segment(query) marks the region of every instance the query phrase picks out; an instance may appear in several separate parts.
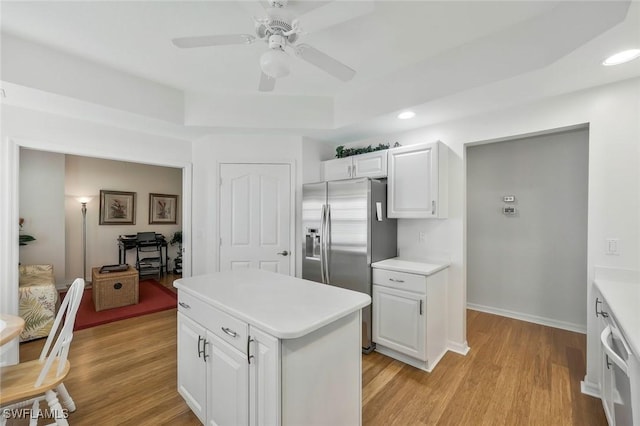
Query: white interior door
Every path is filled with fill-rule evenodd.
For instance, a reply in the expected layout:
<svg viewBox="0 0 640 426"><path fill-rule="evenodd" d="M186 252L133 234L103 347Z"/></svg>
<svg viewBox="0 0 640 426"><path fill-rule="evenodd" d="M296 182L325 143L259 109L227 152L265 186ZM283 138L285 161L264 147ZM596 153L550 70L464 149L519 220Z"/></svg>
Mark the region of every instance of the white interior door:
<svg viewBox="0 0 640 426"><path fill-rule="evenodd" d="M288 275L292 274L290 245L291 227L291 205L292 201L290 168L289 164L220 164L220 271L244 268L264 269Z"/></svg>

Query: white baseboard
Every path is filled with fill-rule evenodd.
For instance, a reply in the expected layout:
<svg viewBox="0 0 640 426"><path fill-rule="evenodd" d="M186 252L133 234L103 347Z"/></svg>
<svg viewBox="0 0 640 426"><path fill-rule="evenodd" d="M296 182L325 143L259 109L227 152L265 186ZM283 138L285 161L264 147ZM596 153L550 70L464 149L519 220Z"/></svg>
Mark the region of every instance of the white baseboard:
<svg viewBox="0 0 640 426"><path fill-rule="evenodd" d="M599 384L588 381L587 382L586 376L585 378L581 383L581 392L584 394L600 399L601 397L601 392Z"/></svg>
<svg viewBox="0 0 640 426"><path fill-rule="evenodd" d="M586 334L586 326L584 325L566 322L513 311L497 308L480 305L471 303L467 303L467 308L473 310L484 312L515 319L542 325L566 330L579 333Z"/></svg>
<svg viewBox="0 0 640 426"><path fill-rule="evenodd" d="M446 353L445 349L436 359L429 363L414 358L387 347L377 344L375 350L377 352L390 357L427 372L430 374L437 364L442 358Z"/></svg>
<svg viewBox="0 0 640 426"><path fill-rule="evenodd" d="M453 352L457 353L461 355L465 355L469 352L470 348L468 345L467 341L460 343L456 342L448 341L448 349Z"/></svg>

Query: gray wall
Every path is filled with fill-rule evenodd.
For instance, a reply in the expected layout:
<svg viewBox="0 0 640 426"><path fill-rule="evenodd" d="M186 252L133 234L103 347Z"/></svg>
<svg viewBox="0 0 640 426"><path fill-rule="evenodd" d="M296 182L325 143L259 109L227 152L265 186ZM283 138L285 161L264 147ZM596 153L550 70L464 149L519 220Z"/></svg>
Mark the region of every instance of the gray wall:
<svg viewBox="0 0 640 426"><path fill-rule="evenodd" d="M474 146L467 148L467 187L468 237L467 300L470 307L575 330L586 330L587 264L588 128L566 132ZM513 204L517 210L516 216L503 216L502 206ZM515 203L505 203L501 200L504 195L515 195Z"/></svg>
<svg viewBox="0 0 640 426"><path fill-rule="evenodd" d="M54 268L54 277L57 285L64 283L66 271L65 260L65 199L64 194L65 172L65 156L61 154L21 148L20 154L19 214L25 221L22 233L33 236L37 239L25 246L20 247L20 263L25 265L30 264L52 264Z"/></svg>

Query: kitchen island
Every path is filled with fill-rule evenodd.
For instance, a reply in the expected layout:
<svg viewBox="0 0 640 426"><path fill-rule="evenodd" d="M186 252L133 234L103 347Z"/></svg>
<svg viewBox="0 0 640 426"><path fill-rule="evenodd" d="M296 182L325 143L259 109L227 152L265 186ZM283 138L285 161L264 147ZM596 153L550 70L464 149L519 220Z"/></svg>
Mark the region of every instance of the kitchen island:
<svg viewBox="0 0 640 426"><path fill-rule="evenodd" d="M371 303L369 295L262 270L246 269L212 274L175 280L174 286L178 289L178 391L203 423L209 425L268 425L361 424L361 309Z"/></svg>

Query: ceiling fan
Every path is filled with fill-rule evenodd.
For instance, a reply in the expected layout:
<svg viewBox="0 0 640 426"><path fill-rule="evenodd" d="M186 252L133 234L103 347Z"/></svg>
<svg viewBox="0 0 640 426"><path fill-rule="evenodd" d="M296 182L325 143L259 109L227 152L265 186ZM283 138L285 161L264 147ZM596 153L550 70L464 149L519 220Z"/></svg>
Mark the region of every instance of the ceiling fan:
<svg viewBox="0 0 640 426"><path fill-rule="evenodd" d="M297 17L292 10L287 8L288 0L269 0L269 8L265 9L257 2L238 1L253 14L255 23L255 35L247 34L233 34L184 37L172 39L172 43L178 48L189 48L241 44L251 44L258 40L265 41L269 49L260 56L261 76L258 89L265 92L274 90L276 79L287 76L290 71L290 57L286 50L292 50L295 55L342 81L349 81L355 76L356 71L334 58L305 43L295 44L301 34L331 26L370 12L374 9L371 2L345 2L335 1ZM304 20L305 32L300 22L300 17Z"/></svg>

